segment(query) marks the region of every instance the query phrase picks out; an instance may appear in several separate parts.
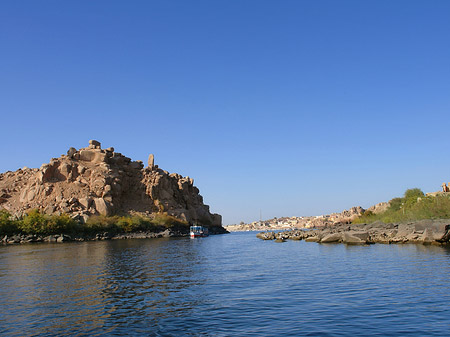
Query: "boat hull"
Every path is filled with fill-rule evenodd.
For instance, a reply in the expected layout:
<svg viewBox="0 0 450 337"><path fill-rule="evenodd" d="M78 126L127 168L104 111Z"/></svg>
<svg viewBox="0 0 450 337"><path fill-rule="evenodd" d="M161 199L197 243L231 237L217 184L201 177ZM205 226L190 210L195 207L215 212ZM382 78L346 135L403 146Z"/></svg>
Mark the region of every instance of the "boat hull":
<svg viewBox="0 0 450 337"><path fill-rule="evenodd" d="M207 237L209 235L202 234L190 233L190 237L193 238L203 237Z"/></svg>

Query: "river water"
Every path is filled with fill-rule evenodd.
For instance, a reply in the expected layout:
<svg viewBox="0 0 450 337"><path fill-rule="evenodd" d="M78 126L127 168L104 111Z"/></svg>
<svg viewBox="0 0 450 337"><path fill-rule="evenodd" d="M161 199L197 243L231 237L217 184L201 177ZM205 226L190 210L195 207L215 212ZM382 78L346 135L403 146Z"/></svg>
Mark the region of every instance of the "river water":
<svg viewBox="0 0 450 337"><path fill-rule="evenodd" d="M387 245L351 246L290 241L283 243L258 240L253 233L233 233L197 239L143 239L54 244L39 244L0 246L0 334L10 336L109 336L113 335L158 336L392 336L448 336L450 332L450 248L418 245Z"/></svg>

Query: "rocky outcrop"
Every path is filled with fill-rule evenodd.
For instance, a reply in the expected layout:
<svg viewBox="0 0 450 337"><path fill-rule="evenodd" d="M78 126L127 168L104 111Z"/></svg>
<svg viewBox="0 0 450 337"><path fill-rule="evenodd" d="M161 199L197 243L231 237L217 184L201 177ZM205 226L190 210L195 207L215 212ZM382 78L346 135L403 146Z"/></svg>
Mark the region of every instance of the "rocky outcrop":
<svg viewBox="0 0 450 337"><path fill-rule="evenodd" d="M209 207L203 203L203 199L194 183L193 179L159 169L154 163L154 156L150 155L146 169L141 161L134 161L111 148L102 149L99 141L91 140L88 147L79 149L70 147L66 154L52 160L38 169L25 168L0 174L0 209L5 209L18 218L28 210L37 209L48 214L56 214L67 213L82 221L93 215L134 214L150 215L156 213L166 213L190 223L197 223L211 227L221 227L222 221L220 214L211 214Z"/></svg>
<svg viewBox="0 0 450 337"><path fill-rule="evenodd" d="M413 222L398 224L390 223L386 224L379 221L369 224L343 225L343 224L321 229L311 230L296 230L280 232L266 232L258 233L257 237L264 240L304 240L309 242L330 243L343 243L353 245L380 243L384 244L407 243L434 244L447 244L450 240L450 220L422 220Z"/></svg>
<svg viewBox="0 0 450 337"><path fill-rule="evenodd" d="M368 208L367 211L369 211L373 213L374 214L379 214L384 212L389 208L390 204L390 202L381 202Z"/></svg>

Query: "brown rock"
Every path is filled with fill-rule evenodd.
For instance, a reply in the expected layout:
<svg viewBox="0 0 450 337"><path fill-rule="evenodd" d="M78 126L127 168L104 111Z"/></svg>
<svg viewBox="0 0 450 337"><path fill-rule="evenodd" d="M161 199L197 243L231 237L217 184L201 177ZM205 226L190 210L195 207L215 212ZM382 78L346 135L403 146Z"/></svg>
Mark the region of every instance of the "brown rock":
<svg viewBox="0 0 450 337"><path fill-rule="evenodd" d="M107 216L110 214L110 210L109 205L103 198L94 198L95 208L99 214L106 216Z"/></svg>
<svg viewBox="0 0 450 337"><path fill-rule="evenodd" d="M89 145L93 147L93 148L100 149L101 147L101 143L98 141L94 140L90 140L89 143Z"/></svg>
<svg viewBox="0 0 450 337"><path fill-rule="evenodd" d="M210 212L209 206L205 205L198 189L193 184L193 180L175 173L171 174L154 166L154 155L149 156L150 170L140 170L144 167L141 161L131 162L130 158L126 157L110 148L103 151L99 142L91 141L89 147L78 150L70 148L67 156L51 159L50 163L42 165L40 169L25 169L0 175L0 188L1 208L8 208L12 214L20 215L30 208L38 208L50 214L55 214L63 211L75 216L99 213L104 214L110 214L114 211L121 214L150 214L163 211L171 215L191 223L197 223L210 226L221 226L221 216ZM7 192L8 198L2 195Z"/></svg>
<svg viewBox="0 0 450 337"><path fill-rule="evenodd" d="M130 167L133 169L137 169L139 170L143 168L144 166L142 162L143 161L135 161L130 163Z"/></svg>
<svg viewBox="0 0 450 337"><path fill-rule="evenodd" d="M81 198L78 200L79 204L83 206L83 208L88 209L91 207L93 200L92 198L88 197L89 198L83 197L85 198Z"/></svg>
<svg viewBox="0 0 450 337"><path fill-rule="evenodd" d="M89 149L87 150L80 150L79 155L80 153L80 160L89 162L98 163L106 162L106 153L101 152L97 150Z"/></svg>
<svg viewBox="0 0 450 337"><path fill-rule="evenodd" d="M333 233L331 234L326 235L319 241L322 243L333 243L338 242L342 240L342 236L341 233Z"/></svg>
<svg viewBox="0 0 450 337"><path fill-rule="evenodd" d="M355 235L357 233L353 232L344 232L342 236L342 241L347 244L366 244L366 240L368 239L362 239L362 238ZM367 234L367 238L368 238L368 234L366 233Z"/></svg>
<svg viewBox="0 0 450 337"><path fill-rule="evenodd" d="M312 237L307 237L305 240L305 242L319 242L320 240L321 239L317 236L310 236Z"/></svg>
<svg viewBox="0 0 450 337"><path fill-rule="evenodd" d="M91 150L80 150L80 160L84 161L88 161L89 162L93 161L97 153Z"/></svg>
<svg viewBox="0 0 450 337"><path fill-rule="evenodd" d="M74 157L72 156L78 151L74 148L72 147L71 146L67 152L68 157L70 158Z"/></svg>

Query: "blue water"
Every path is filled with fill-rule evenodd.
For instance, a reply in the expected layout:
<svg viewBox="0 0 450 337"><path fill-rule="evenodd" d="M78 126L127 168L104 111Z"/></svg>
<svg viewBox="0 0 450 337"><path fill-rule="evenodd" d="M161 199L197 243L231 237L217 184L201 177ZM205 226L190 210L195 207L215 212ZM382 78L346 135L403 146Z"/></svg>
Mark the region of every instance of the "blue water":
<svg viewBox="0 0 450 337"><path fill-rule="evenodd" d="M187 238L105 241L97 242L0 246L0 334L10 336L59 336L63 335L90 336L131 335L140 336L376 336L448 336L450 332L450 249L432 246L412 245L375 245L367 246L323 245L298 241L278 243L256 239L255 233L234 233L191 240Z"/></svg>

